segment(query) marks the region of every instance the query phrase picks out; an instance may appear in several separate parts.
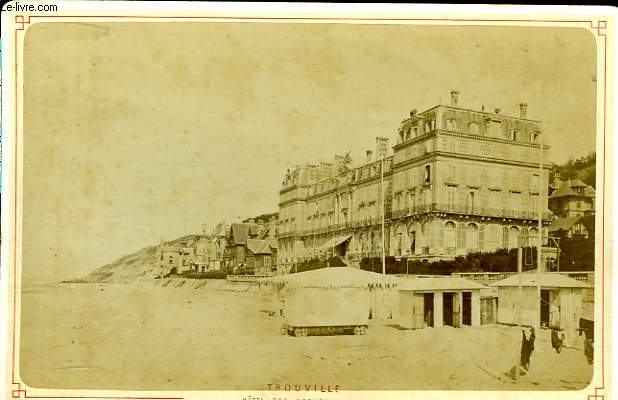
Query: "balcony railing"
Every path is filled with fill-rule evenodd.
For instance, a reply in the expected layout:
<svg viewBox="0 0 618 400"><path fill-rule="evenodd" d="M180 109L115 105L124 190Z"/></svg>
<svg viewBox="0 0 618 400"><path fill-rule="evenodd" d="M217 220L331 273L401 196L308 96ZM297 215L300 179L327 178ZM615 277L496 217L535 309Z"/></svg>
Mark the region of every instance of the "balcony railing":
<svg viewBox="0 0 618 400"><path fill-rule="evenodd" d="M469 215L488 216L502 218L513 218L535 220L539 217L535 211L525 210L516 210L481 207L470 207L441 203L431 203L431 204L396 210L392 211L392 219L396 219L433 212L461 214ZM336 232L348 229L368 227L381 224L381 216L376 217L366 217L347 222L302 230L294 230L279 232L277 237L284 238L299 236L307 236L332 232ZM553 214L546 212L542 214L544 220L554 220ZM552 245L546 243L543 245L553 247Z"/></svg>
<svg viewBox="0 0 618 400"><path fill-rule="evenodd" d="M440 212L473 215L509 218L534 219L538 219L538 212L531 210L519 210L495 208L483 207L472 207L453 204L439 203L432 203L430 204L405 208L392 211L392 218L398 218L431 212ZM543 220L549 220L553 219L553 215L548 212L543 212Z"/></svg>

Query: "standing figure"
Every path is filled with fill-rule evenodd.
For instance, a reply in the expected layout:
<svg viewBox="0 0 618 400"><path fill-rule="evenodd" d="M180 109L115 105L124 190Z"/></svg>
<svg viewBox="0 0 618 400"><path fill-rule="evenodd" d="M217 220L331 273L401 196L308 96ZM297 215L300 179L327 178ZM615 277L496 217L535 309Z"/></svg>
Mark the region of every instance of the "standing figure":
<svg viewBox="0 0 618 400"><path fill-rule="evenodd" d="M522 337L521 358L521 366L525 374L529 370L530 362L530 356L534 350L535 332L533 326L531 329L530 337L526 338L526 333L522 329Z"/></svg>
<svg viewBox="0 0 618 400"><path fill-rule="evenodd" d="M556 350L557 353L560 353L563 347L565 347L564 342L565 336L563 332L559 332L556 328L552 329L551 338L552 347Z"/></svg>

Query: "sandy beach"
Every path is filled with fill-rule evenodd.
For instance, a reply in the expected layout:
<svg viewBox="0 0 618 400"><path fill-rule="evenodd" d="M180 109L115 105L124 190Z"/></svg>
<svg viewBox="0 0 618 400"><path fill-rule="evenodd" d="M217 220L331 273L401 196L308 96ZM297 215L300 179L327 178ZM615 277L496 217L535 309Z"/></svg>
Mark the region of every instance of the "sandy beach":
<svg viewBox="0 0 618 400"><path fill-rule="evenodd" d="M218 287L224 282L209 282L201 288L156 286L151 283L127 284L64 284L25 286L22 293L20 372L25 383L33 387L150 390L267 390L269 385L338 385L342 390L427 389L488 390L579 390L585 388L591 379L592 367L585 360L580 337L575 339L573 346L557 354L551 346L549 330L538 332L530 372L516 383L504 374L514 365L522 332L515 327L499 325L457 328L447 327L402 331L393 320L373 321L366 336L351 335L294 337L280 335L281 318L264 312L257 293L228 291Z"/></svg>

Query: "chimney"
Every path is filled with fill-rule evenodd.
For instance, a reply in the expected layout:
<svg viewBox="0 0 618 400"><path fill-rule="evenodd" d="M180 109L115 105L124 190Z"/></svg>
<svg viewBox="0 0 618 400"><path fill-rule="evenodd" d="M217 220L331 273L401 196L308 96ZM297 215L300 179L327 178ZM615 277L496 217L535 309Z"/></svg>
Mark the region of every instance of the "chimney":
<svg viewBox="0 0 618 400"><path fill-rule="evenodd" d="M527 118L527 107L528 107L527 103L520 103L520 118Z"/></svg>
<svg viewBox="0 0 618 400"><path fill-rule="evenodd" d="M458 105L458 101L459 91L455 90L453 90L450 92L451 96L451 106L453 107L457 107Z"/></svg>
<svg viewBox="0 0 618 400"><path fill-rule="evenodd" d="M371 150L367 150L366 153L366 163L370 163L372 162L372 158L373 152Z"/></svg>
<svg viewBox="0 0 618 400"><path fill-rule="evenodd" d="M554 175L554 185L558 187L559 186L562 184L561 176L559 172L560 171L556 171Z"/></svg>
<svg viewBox="0 0 618 400"><path fill-rule="evenodd" d="M380 159L385 158L388 152L388 138L384 137L376 137L376 159Z"/></svg>

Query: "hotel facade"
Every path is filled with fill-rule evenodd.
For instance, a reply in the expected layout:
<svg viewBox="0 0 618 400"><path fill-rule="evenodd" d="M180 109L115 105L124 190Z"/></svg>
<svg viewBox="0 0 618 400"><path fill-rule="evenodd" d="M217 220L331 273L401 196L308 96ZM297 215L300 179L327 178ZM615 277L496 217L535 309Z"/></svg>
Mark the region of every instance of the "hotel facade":
<svg viewBox="0 0 618 400"><path fill-rule="evenodd" d="M450 105L439 105L420 113L413 110L401 124L395 145L390 153L387 138L376 138L376 151L367 151L367 158L362 165L352 168L349 156L335 156L334 163L305 164L289 169L285 175L280 192L278 237L280 272L286 272L296 263L316 257L340 256L348 265L357 265L362 258L382 256L382 217L384 217L384 246L386 255L426 261L449 259L472 252L489 252L501 248L513 248L522 245L535 245L538 239L538 207L540 201L543 214L543 244L548 246L547 227L553 217L547 206L548 174L548 146L541 147L541 122L527 118L527 105L521 103L519 117L503 115L498 107L491 112L458 107L458 91L452 91ZM544 266L555 258L549 252L542 262Z"/></svg>

